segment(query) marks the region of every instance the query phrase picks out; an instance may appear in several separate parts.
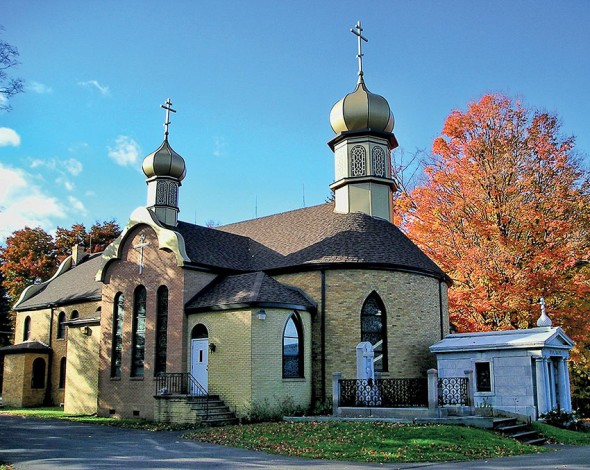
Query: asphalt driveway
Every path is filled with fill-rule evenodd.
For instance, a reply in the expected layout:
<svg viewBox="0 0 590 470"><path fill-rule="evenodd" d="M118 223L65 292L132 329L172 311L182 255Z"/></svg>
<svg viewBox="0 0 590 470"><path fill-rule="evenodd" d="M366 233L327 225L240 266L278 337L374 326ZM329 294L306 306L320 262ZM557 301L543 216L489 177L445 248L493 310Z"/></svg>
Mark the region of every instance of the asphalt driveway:
<svg viewBox="0 0 590 470"><path fill-rule="evenodd" d="M184 440L179 432L152 432L55 420L44 420L0 415L0 461L13 463L17 469L85 469L108 468L211 469L285 469L319 468L357 469L378 468L487 469L493 470L508 469L590 469L590 447L564 447L548 453L481 461L439 464L371 465L280 457L256 452Z"/></svg>

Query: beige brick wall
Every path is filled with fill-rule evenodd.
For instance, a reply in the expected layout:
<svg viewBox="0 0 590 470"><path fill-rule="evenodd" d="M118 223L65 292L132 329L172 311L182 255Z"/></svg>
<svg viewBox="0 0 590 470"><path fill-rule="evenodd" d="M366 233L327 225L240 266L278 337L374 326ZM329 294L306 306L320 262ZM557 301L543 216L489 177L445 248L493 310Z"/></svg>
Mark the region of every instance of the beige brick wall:
<svg viewBox="0 0 590 470"><path fill-rule="evenodd" d="M41 406L45 398L46 388L36 389L31 388L32 370L33 361L38 358L42 358L45 362L46 366L45 373L45 382L47 385L48 358L47 354L31 353L25 353L21 354L12 354L5 356L5 377L8 377L3 386L3 403L5 406L26 407Z"/></svg>
<svg viewBox="0 0 590 470"><path fill-rule="evenodd" d="M254 311L252 323L252 398L253 404L264 405L268 404L272 409L279 406L287 400L296 406L306 409L311 406L311 385L312 381L311 352L311 314L307 312L298 312L303 325L304 345L304 377L283 379L282 372L283 333L287 321L293 312L292 310L266 308L266 320L258 320Z"/></svg>
<svg viewBox="0 0 590 470"><path fill-rule="evenodd" d="M435 357L429 351L429 346L441 339L439 291L439 280L414 273L381 270L359 269L334 269L325 271L325 313L326 317L325 344L325 381L327 398L331 395L331 377L333 372L341 372L344 378L354 378L356 374L355 348L361 338L360 315L364 301L375 290L385 305L388 337L388 371L382 377L424 377L427 369L436 365ZM313 319L313 369L314 373L313 390L314 400L321 396L321 280L319 272L275 276L280 282L299 287L309 294L318 304L318 313ZM442 283L443 333L448 334L447 285Z"/></svg>
<svg viewBox="0 0 590 470"><path fill-rule="evenodd" d="M41 309L41 310L17 312L16 318L14 343L18 344L24 341L23 335L24 331L24 321L27 316L31 317L30 330L31 333L29 339L31 341L39 341L48 344L49 342L49 328L51 312L51 309ZM57 322L57 317L54 321Z"/></svg>
<svg viewBox="0 0 590 470"><path fill-rule="evenodd" d="M209 353L208 382L209 394L218 394L239 417L248 414L252 397L252 359L251 336L252 312L248 310L226 310L224 311L198 313L189 315L188 322L189 336L187 342L187 347L190 352L190 333L197 324L202 324L208 329L209 343L216 344L216 351ZM186 372L190 372L190 364Z"/></svg>
<svg viewBox="0 0 590 470"><path fill-rule="evenodd" d="M186 364L186 321L184 313L185 292L184 275L194 284L198 284L199 278L205 286L213 276L199 272L189 272L177 266L175 255L169 251L159 249L155 232L149 226L141 225L131 231L121 247L122 259L114 261L107 267L103 289L101 331L101 352L99 382L99 414L103 416L110 415L110 410L115 410L114 416L133 417L134 411L139 413L139 417L153 419L155 385L154 374L155 352L155 330L157 291L160 286L165 285L169 288L168 307L167 372L182 372L181 364ZM135 288L140 285L145 286L147 291L144 378L130 378L133 308L133 300ZM113 301L118 291L125 295L125 308L123 330L122 374L120 379L111 378L111 372ZM149 245L144 248L144 265L141 275L139 271L140 252L132 246L139 244L142 233Z"/></svg>
<svg viewBox="0 0 590 470"><path fill-rule="evenodd" d="M69 414L91 415L97 413L98 405L98 383L100 340L100 325L90 325L87 334L84 327L70 327L68 333L68 348L66 372L66 382L64 404L64 411Z"/></svg>

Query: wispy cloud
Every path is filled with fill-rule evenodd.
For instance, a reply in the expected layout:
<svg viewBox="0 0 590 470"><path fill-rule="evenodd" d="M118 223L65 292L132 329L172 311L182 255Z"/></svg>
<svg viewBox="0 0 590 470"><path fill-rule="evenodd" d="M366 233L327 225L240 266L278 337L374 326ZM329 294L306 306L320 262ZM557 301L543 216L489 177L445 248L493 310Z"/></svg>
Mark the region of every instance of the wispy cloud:
<svg viewBox="0 0 590 470"><path fill-rule="evenodd" d="M83 203L78 199L70 195L69 197L68 195L68 200L70 207L74 209L76 213L83 215L87 215L88 212Z"/></svg>
<svg viewBox="0 0 590 470"><path fill-rule="evenodd" d="M12 146L16 147L20 145L21 139L18 133L12 129L4 127L0 127L0 147L5 146Z"/></svg>
<svg viewBox="0 0 590 470"><path fill-rule="evenodd" d="M26 90L26 91L35 93L40 94L48 94L53 93L53 89L50 87L46 85L39 82L33 81L27 81L25 86Z"/></svg>
<svg viewBox="0 0 590 470"><path fill-rule="evenodd" d="M40 226L46 230L54 229L58 219L64 219L69 211L80 211L80 208L72 204L70 209L58 199L45 191L42 187L33 183L35 178L21 169L5 166L0 163L0 179L3 183L0 187L0 242L2 242L14 231L28 226L33 227Z"/></svg>
<svg viewBox="0 0 590 470"><path fill-rule="evenodd" d="M215 136L213 139L213 156L216 157L222 157L226 156L227 143L223 137Z"/></svg>
<svg viewBox="0 0 590 470"><path fill-rule="evenodd" d="M140 147L136 141L130 137L122 135L116 138L114 147L108 147L108 156L116 163L121 166L130 166L135 165L138 161L141 151Z"/></svg>
<svg viewBox="0 0 590 470"><path fill-rule="evenodd" d="M108 86L106 85L101 84L96 80L89 80L87 81L82 81L78 82L78 85L87 88L93 88L99 91L101 95L106 96L110 96L110 90Z"/></svg>
<svg viewBox="0 0 590 470"><path fill-rule="evenodd" d="M57 177L55 181L57 184L62 186L69 191L74 191L75 187L75 183L71 180L70 176L77 177L83 170L83 166L81 162L73 158L65 160L54 158L48 159L34 159L30 161L30 169L44 168L53 171L57 173Z"/></svg>

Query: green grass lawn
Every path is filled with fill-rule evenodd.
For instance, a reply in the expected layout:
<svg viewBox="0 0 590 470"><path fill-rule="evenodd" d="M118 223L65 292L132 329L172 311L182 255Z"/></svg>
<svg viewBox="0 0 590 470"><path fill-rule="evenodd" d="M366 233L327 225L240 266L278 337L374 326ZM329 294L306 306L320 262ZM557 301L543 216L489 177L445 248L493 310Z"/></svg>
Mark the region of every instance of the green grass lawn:
<svg viewBox="0 0 590 470"><path fill-rule="evenodd" d="M9 415L36 418L57 419L75 422L95 424L153 431L184 430L194 429L197 425L184 425L164 423L160 423L138 419L130 419L108 418L92 416L69 415L64 413L63 409L56 407L40 408L5 408L0 411L0 415Z"/></svg>
<svg viewBox="0 0 590 470"><path fill-rule="evenodd" d="M366 422L322 422L300 423L280 422L216 428L189 433L185 437L200 441L284 455L320 459L383 463L406 462L428 462L478 459L541 452L546 449L522 444L489 431L474 428L442 425L430 425L420 426L390 423Z"/></svg>
<svg viewBox="0 0 590 470"><path fill-rule="evenodd" d="M554 442L567 445L590 445L590 433L588 432L566 430L537 421L532 423L533 428L551 441Z"/></svg>

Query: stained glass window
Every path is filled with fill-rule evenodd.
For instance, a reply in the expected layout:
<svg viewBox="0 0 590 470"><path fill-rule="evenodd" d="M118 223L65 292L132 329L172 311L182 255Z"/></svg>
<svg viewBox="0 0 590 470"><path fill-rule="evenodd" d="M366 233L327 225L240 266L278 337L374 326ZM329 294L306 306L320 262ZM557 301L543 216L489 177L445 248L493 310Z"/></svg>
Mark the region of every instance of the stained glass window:
<svg viewBox="0 0 590 470"><path fill-rule="evenodd" d="M361 312L361 341L368 341L373 345L375 357L375 371L388 371L387 350L386 315L384 306L379 296L376 292L372 292L366 299Z"/></svg>
<svg viewBox="0 0 590 470"><path fill-rule="evenodd" d="M113 325L112 323L113 332L111 365L111 377L121 378L122 351L123 341L124 302L124 296L122 293L118 293L115 297L113 315Z"/></svg>
<svg viewBox="0 0 590 470"><path fill-rule="evenodd" d="M303 342L303 331L300 318L295 312L289 318L286 323L283 334L283 378L297 378L304 377Z"/></svg>
<svg viewBox="0 0 590 470"><path fill-rule="evenodd" d="M155 363L154 374L166 373L167 346L167 331L168 309L168 289L166 286L162 286L158 289L157 296L157 307L156 330L156 342Z"/></svg>
<svg viewBox="0 0 590 470"><path fill-rule="evenodd" d="M146 322L146 290L144 286L138 286L135 291L134 300L134 312L132 330L132 351L131 374L132 377L144 377L145 342Z"/></svg>

